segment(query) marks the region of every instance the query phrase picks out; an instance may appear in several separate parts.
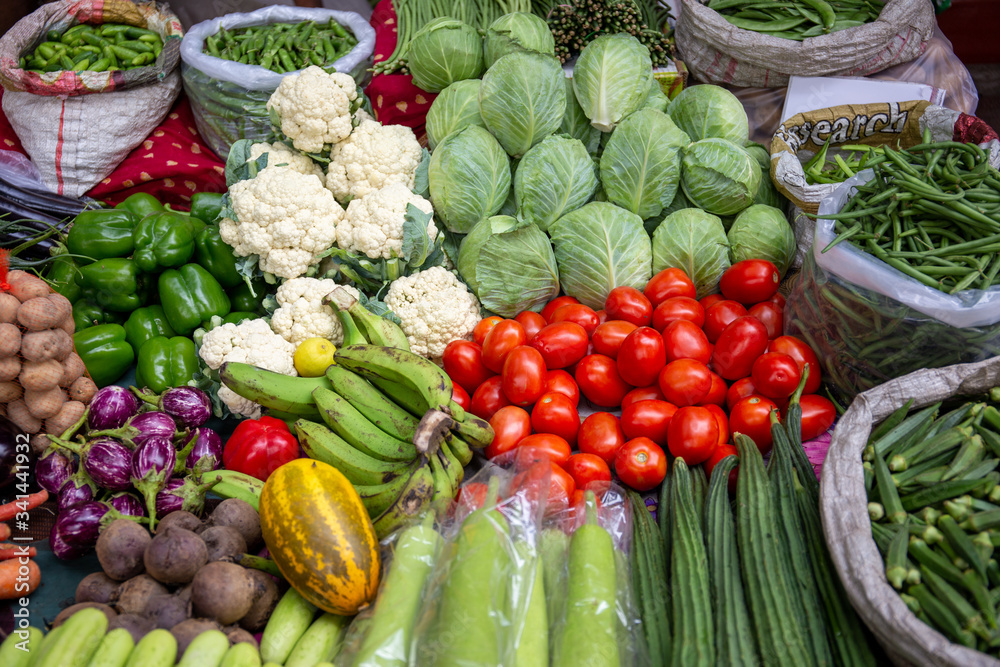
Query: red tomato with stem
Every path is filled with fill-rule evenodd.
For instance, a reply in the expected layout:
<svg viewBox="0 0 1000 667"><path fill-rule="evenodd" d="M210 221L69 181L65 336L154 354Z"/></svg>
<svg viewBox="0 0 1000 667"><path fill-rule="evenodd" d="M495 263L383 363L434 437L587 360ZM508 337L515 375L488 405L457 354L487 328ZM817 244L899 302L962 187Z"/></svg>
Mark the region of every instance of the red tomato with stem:
<svg viewBox="0 0 1000 667"><path fill-rule="evenodd" d="M563 438L572 446L576 445L577 436L580 426L580 420L576 405L570 397L560 393L545 393L537 400L531 410L531 425L534 433L547 433L557 435Z"/></svg>
<svg viewBox="0 0 1000 667"><path fill-rule="evenodd" d="M687 320L675 320L666 325L661 334L668 362L680 359L693 359L706 364L711 360L712 346L703 330L694 323Z"/></svg>
<svg viewBox="0 0 1000 667"><path fill-rule="evenodd" d="M660 371L665 365L667 361L664 341L659 332L648 326L638 328L626 337L621 346L616 359L619 373L625 382L634 386L646 386L655 382Z"/></svg>
<svg viewBox="0 0 1000 667"><path fill-rule="evenodd" d="M479 417L488 420L501 408L511 404L503 392L501 375L496 375L483 382L472 395L470 412Z"/></svg>
<svg viewBox="0 0 1000 667"><path fill-rule="evenodd" d="M558 308L564 305L581 303L574 297L565 295L557 297L544 306L540 314L548 322L552 321L551 316Z"/></svg>
<svg viewBox="0 0 1000 667"><path fill-rule="evenodd" d="M453 383L452 400L460 406L464 410L469 411L471 407L471 397L467 391L459 384Z"/></svg>
<svg viewBox="0 0 1000 667"><path fill-rule="evenodd" d="M651 278L642 292L654 308L670 297L680 296L696 298L696 289L693 282L681 268L668 268L659 272Z"/></svg>
<svg viewBox="0 0 1000 667"><path fill-rule="evenodd" d="M661 371L658 377L658 384L667 401L678 406L691 406L703 401L710 391L712 383L711 377L712 373L704 363L691 359L681 359L668 363Z"/></svg>
<svg viewBox="0 0 1000 667"><path fill-rule="evenodd" d="M532 433L530 414L523 408L511 405L507 405L498 409L489 420L494 432L494 438L485 450L486 457L491 459L504 454L514 449L521 440Z"/></svg>
<svg viewBox="0 0 1000 667"><path fill-rule="evenodd" d="M726 406L730 411L736 403L743 398L753 395L760 395L753 382L752 378L748 376L735 381L729 388L726 393Z"/></svg>
<svg viewBox="0 0 1000 667"><path fill-rule="evenodd" d="M582 326L574 322L562 321L546 325L531 338L528 345L539 351L548 369L556 369L565 368L577 362L586 355L589 343L588 334Z"/></svg>
<svg viewBox="0 0 1000 667"><path fill-rule="evenodd" d="M771 449L773 442L771 434L770 412L777 409L776 404L768 398L756 395L752 395L737 402L730 411L729 418L729 427L732 434L741 433L751 438L763 455L767 454Z"/></svg>
<svg viewBox="0 0 1000 667"><path fill-rule="evenodd" d="M628 486L640 492L651 490L660 484L666 476L667 468L667 458L662 448L649 438L641 437L627 441L619 450L614 461L615 471L621 481Z"/></svg>
<svg viewBox="0 0 1000 667"><path fill-rule="evenodd" d="M830 400L823 396L815 394L806 394L800 397L800 404L802 412L801 425L801 438L803 442L813 439L826 432L832 425L836 416L836 410L834 405Z"/></svg>
<svg viewBox="0 0 1000 667"><path fill-rule="evenodd" d="M482 346L486 336L493 327L504 319L499 316L493 315L480 320L475 327L473 331L473 341L478 345Z"/></svg>
<svg viewBox="0 0 1000 667"><path fill-rule="evenodd" d="M707 310L711 306L726 299L720 293L714 293L705 296L699 299L699 303L701 304L703 308Z"/></svg>
<svg viewBox="0 0 1000 667"><path fill-rule="evenodd" d="M623 408L620 423L626 438L630 440L639 437L647 437L661 446L666 446L669 425L678 408L673 404L666 401L656 400L642 400L631 404L627 408Z"/></svg>
<svg viewBox="0 0 1000 667"><path fill-rule="evenodd" d="M633 387L624 381L619 374L616 361L609 357L599 354L592 354L583 358L577 365L575 373L575 378L582 395L595 405L605 407L616 407L620 405L622 399Z"/></svg>
<svg viewBox="0 0 1000 667"><path fill-rule="evenodd" d="M775 352L765 352L756 359L752 366L751 376L754 385L759 393L771 399L781 399L789 397L797 387L801 378L801 371L793 358L786 354Z"/></svg>
<svg viewBox="0 0 1000 667"><path fill-rule="evenodd" d="M728 417L723 409L719 405L713 404L708 404L703 406L713 414L718 424L719 432L718 445L725 445L729 440L730 435L729 428Z"/></svg>
<svg viewBox="0 0 1000 667"><path fill-rule="evenodd" d="M711 478L712 472L718 463L727 456L734 456L738 457L737 449L733 445L723 444L717 447L711 458L704 462L705 471L707 476ZM735 494L737 485L738 473L738 467L731 471L728 482L728 489L731 494Z"/></svg>
<svg viewBox="0 0 1000 667"><path fill-rule="evenodd" d="M616 359L620 348L626 337L638 328L635 324L622 320L611 320L598 325L590 339L596 352Z"/></svg>
<svg viewBox="0 0 1000 667"><path fill-rule="evenodd" d="M628 392L622 400L621 405L622 410L634 403L643 400L657 400L666 401L665 397L659 387L659 385L654 383L645 387L637 387Z"/></svg>
<svg viewBox="0 0 1000 667"><path fill-rule="evenodd" d="M604 308L608 319L629 321L640 327L649 326L652 316L653 308L649 299L639 290L630 286L619 286L611 290L606 299Z"/></svg>
<svg viewBox="0 0 1000 667"><path fill-rule="evenodd" d="M595 412L585 418L578 432L577 439L578 449L582 452L593 454L601 458L609 464L613 461L617 452L626 441L619 419L616 415L606 412Z"/></svg>
<svg viewBox="0 0 1000 667"><path fill-rule="evenodd" d="M679 409L671 421L668 431L668 447L671 454L676 457L683 458L686 464L693 466L709 459L719 444L719 425L716 418L709 409L699 406L687 406Z"/></svg>
<svg viewBox="0 0 1000 667"><path fill-rule="evenodd" d="M721 293L728 299L734 300L746 306L770 299L777 291L780 283L780 274L777 268L772 262L762 259L746 259L731 265L721 276L719 285Z"/></svg>
<svg viewBox="0 0 1000 667"><path fill-rule="evenodd" d="M445 371L455 384L461 385L467 392L475 392L476 388L495 373L486 367L483 362L481 346L474 342L461 339L452 340L446 347L442 357L443 366Z"/></svg>
<svg viewBox="0 0 1000 667"><path fill-rule="evenodd" d="M745 316L735 319L723 332L716 344L712 358L713 369L726 380L736 380L750 375L754 361L765 352L768 346L767 331L763 324L754 317Z"/></svg>
<svg viewBox="0 0 1000 667"><path fill-rule="evenodd" d="M491 328L485 337L482 348L482 360L486 368L496 373L500 373L507 354L516 347L525 345L527 341L526 333L520 323L514 320L503 320Z"/></svg>
<svg viewBox="0 0 1000 667"><path fill-rule="evenodd" d="M511 350L506 357L501 374L503 393L512 404L524 406L531 405L541 397L544 392L547 369L542 355L533 347L522 345Z"/></svg>
<svg viewBox="0 0 1000 667"><path fill-rule="evenodd" d="M574 406L578 406L580 395L579 389L572 375L566 371L561 369L550 370L546 373L545 388L545 393L560 393L570 398Z"/></svg>
<svg viewBox="0 0 1000 667"><path fill-rule="evenodd" d="M516 315L514 319L521 324L525 331L528 342L533 338L535 334L547 324L546 320L539 313L532 311L522 311Z"/></svg>
<svg viewBox="0 0 1000 667"><path fill-rule="evenodd" d="M589 489L591 484L603 485L611 482L611 472L607 463L597 455L585 453L572 454L563 469L573 478L576 488L584 490Z"/></svg>
<svg viewBox="0 0 1000 667"><path fill-rule="evenodd" d="M583 304L567 304L559 308L554 312L549 320L550 323L561 322L575 322L585 329L588 337L592 334L600 322L595 310Z"/></svg>
<svg viewBox="0 0 1000 667"><path fill-rule="evenodd" d="M705 313L705 323L703 328L709 342L716 343L727 326L740 317L748 315L748 311L739 303L729 300L722 300L706 308Z"/></svg>
<svg viewBox="0 0 1000 667"><path fill-rule="evenodd" d="M547 460L561 466L565 465L571 455L571 447L565 439L557 435L548 433L533 433L520 441L516 447L515 461L518 467L522 468L532 463Z"/></svg>
<svg viewBox="0 0 1000 667"><path fill-rule="evenodd" d="M699 403L699 405L716 405L721 407L726 405L726 396L728 389L726 382L717 373L711 372L711 386L707 395Z"/></svg>
<svg viewBox="0 0 1000 667"><path fill-rule="evenodd" d="M819 388L822 374L818 358L815 353L807 343L793 336L787 335L782 335L770 342L767 351L784 353L795 359L801 370L808 364L809 370L803 393L808 394L815 393Z"/></svg>
<svg viewBox="0 0 1000 667"><path fill-rule="evenodd" d="M753 305L748 310L748 314L756 318L762 322L767 330L769 339L772 340L783 334L783 313L781 308L769 301L765 301Z"/></svg>
<svg viewBox="0 0 1000 667"><path fill-rule="evenodd" d="M700 328L705 324L705 310L699 302L691 297L678 296L667 299L659 304L653 312L652 319L652 327L660 332L670 323L677 320L688 320Z"/></svg>

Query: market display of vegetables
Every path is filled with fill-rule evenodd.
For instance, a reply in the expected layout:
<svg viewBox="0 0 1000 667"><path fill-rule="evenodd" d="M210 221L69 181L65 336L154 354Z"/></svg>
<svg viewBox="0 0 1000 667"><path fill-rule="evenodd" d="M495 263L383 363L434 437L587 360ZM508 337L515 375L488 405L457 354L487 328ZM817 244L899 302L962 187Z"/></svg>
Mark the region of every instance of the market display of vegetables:
<svg viewBox="0 0 1000 667"><path fill-rule="evenodd" d="M104 23L96 25L81 23L60 32L54 29L47 34L47 40L37 45L32 51L21 56L19 62L20 68L40 72L50 72L66 70L100 72L114 70L125 70L149 65L155 62L163 47L163 42L159 34L151 30L137 26L114 23Z"/></svg>

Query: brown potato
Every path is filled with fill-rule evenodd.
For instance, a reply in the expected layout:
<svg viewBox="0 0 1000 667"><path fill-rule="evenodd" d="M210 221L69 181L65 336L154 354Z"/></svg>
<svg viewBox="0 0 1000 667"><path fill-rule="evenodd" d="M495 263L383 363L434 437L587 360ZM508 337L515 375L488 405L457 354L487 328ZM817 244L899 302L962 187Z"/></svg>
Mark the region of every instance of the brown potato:
<svg viewBox="0 0 1000 667"><path fill-rule="evenodd" d="M84 376L86 369L82 359L74 352L69 355L63 362L62 366L63 372L58 384L63 387L69 387L78 379Z"/></svg>
<svg viewBox="0 0 1000 667"><path fill-rule="evenodd" d="M4 292L0 292L0 322L5 323L12 323L16 321L17 313L20 303L14 295Z"/></svg>
<svg viewBox="0 0 1000 667"><path fill-rule="evenodd" d="M44 361L49 359L64 360L74 350L72 337L60 328L42 331L36 331L24 334L21 344L21 356L28 361Z"/></svg>
<svg viewBox="0 0 1000 667"><path fill-rule="evenodd" d="M9 357L18 353L20 349L22 338L20 330L16 325L9 323L0 323L0 358Z"/></svg>
<svg viewBox="0 0 1000 667"><path fill-rule="evenodd" d="M15 356L0 358L0 381L9 381L17 379L21 370L21 362L19 358Z"/></svg>
<svg viewBox="0 0 1000 667"><path fill-rule="evenodd" d="M58 387L63 375L63 365L58 361L52 359L44 361L26 361L20 371L19 380L26 391L43 391Z"/></svg>
<svg viewBox="0 0 1000 667"><path fill-rule="evenodd" d="M96 384L87 377L79 377L69 388L69 396L71 400L80 401L88 405L97 390Z"/></svg>
<svg viewBox="0 0 1000 667"><path fill-rule="evenodd" d="M43 420L57 415L60 411L63 404L67 402L67 397L65 391L59 387L55 387L44 391L26 391L24 397L24 401L30 413L39 419Z"/></svg>
<svg viewBox="0 0 1000 667"><path fill-rule="evenodd" d="M0 382L0 403L9 403L19 399L23 396L23 393L21 387L18 383L10 381L5 382Z"/></svg>
<svg viewBox="0 0 1000 667"><path fill-rule="evenodd" d="M71 400L63 404L58 414L46 420L44 432L56 435L60 435L80 419L84 412L86 407L82 402Z"/></svg>
<svg viewBox="0 0 1000 667"><path fill-rule="evenodd" d="M59 311L49 299L47 293L45 296L32 298L22 303L18 310L17 321L26 329L30 331L43 331L54 327L61 321Z"/></svg>
<svg viewBox="0 0 1000 667"><path fill-rule="evenodd" d="M33 416L28 409L24 400L19 400L7 404L8 416L11 421L25 432L31 434L37 433L41 428L42 424L41 420Z"/></svg>
<svg viewBox="0 0 1000 667"><path fill-rule="evenodd" d="M58 318L54 327L62 329L66 320L72 320L72 303L64 296L53 291L48 297L53 306L58 313ZM72 330L67 333L73 333Z"/></svg>
<svg viewBox="0 0 1000 667"><path fill-rule="evenodd" d="M17 279L13 278L15 272L13 271L8 274L8 281L11 285L10 293L15 297L23 304L28 301L35 298L46 297L51 293L49 286L43 280L32 275L24 272Z"/></svg>
<svg viewBox="0 0 1000 667"><path fill-rule="evenodd" d="M52 444L52 441L45 435L40 433L31 436L30 443L32 453L37 457L41 457Z"/></svg>

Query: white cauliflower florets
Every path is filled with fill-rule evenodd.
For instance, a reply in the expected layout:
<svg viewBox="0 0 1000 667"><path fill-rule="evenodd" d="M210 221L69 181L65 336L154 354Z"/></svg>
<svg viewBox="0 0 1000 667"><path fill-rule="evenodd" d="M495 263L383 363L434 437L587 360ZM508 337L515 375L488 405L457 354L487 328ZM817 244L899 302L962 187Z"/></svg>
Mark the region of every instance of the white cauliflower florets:
<svg viewBox="0 0 1000 667"><path fill-rule="evenodd" d="M402 251L403 231L407 205L411 203L424 213L433 214L433 207L427 199L413 193L402 183L394 182L359 199L352 200L348 206L344 218L337 226L337 243L340 248L361 253L373 259L399 257ZM433 220L429 218L426 230L431 241L436 238L438 232Z"/></svg>
<svg viewBox="0 0 1000 667"><path fill-rule="evenodd" d="M218 369L225 362L242 362L286 375L297 376L293 361L296 346L273 332L264 319L252 319L236 324L228 323L206 332L201 342L199 355L210 369ZM226 386L219 388L219 397L234 414L253 419L261 415L261 406L237 394Z"/></svg>
<svg viewBox="0 0 1000 667"><path fill-rule="evenodd" d="M373 120L363 120L347 139L333 146L330 153L331 162L328 166L326 185L340 201L362 197L393 182L403 183L409 190L414 187L415 173L422 156L422 149L411 128L400 125L382 125Z"/></svg>
<svg viewBox="0 0 1000 667"><path fill-rule="evenodd" d="M228 190L237 219L223 218L218 228L222 239L231 246L237 256L259 255L261 270L286 279L295 278L305 273L311 265L317 262L321 253L334 245L336 238L336 226L343 217L344 211L316 175L305 175L288 166L269 166L258 173L256 177L233 184Z"/></svg>
<svg viewBox="0 0 1000 667"><path fill-rule="evenodd" d="M281 121L280 131L292 140L295 149L310 153L320 153L326 144L335 144L351 134L353 127L351 107L358 94L356 84L352 77L343 73L330 74L314 64L297 74L283 77L278 87L268 100L266 107L277 111Z"/></svg>
<svg viewBox="0 0 1000 667"><path fill-rule="evenodd" d="M360 297L358 290L350 286L341 286L331 279L321 279L302 277L286 281L277 290L275 299L280 306L271 317L271 328L286 340L296 345L311 337L322 337L340 346L343 340L343 331L335 312L332 308L322 303L323 298L339 286L347 290L356 298Z"/></svg>
<svg viewBox="0 0 1000 667"><path fill-rule="evenodd" d="M412 351L432 359L441 358L448 343L456 339L471 339L474 328L480 320L480 305L475 295L453 274L444 268L438 266L395 280L390 286L385 298L385 303L400 319Z"/></svg>
<svg viewBox="0 0 1000 667"><path fill-rule="evenodd" d="M326 178L320 165L301 153L294 151L281 142L270 143L255 143L251 145L249 162L258 159L262 154L267 153L267 166L285 165L304 175L315 175L321 179Z"/></svg>

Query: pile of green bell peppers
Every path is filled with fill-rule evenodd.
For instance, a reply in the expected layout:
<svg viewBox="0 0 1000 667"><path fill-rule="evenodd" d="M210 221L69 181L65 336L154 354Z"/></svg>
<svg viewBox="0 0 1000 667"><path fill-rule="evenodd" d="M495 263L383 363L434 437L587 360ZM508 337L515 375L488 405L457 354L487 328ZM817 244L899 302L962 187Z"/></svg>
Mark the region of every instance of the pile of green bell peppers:
<svg viewBox="0 0 1000 667"><path fill-rule="evenodd" d="M190 334L216 317L235 322L261 313L262 289L255 289L253 294L237 269L233 249L222 240L217 224L222 209L222 193L194 193L189 214L166 208L152 195L138 192L113 208L82 211L75 219L66 239L67 254L53 261L46 276L52 287L73 302L76 349L99 387L115 382L136 362L137 383L158 392L187 383L198 370L198 360Z"/></svg>

